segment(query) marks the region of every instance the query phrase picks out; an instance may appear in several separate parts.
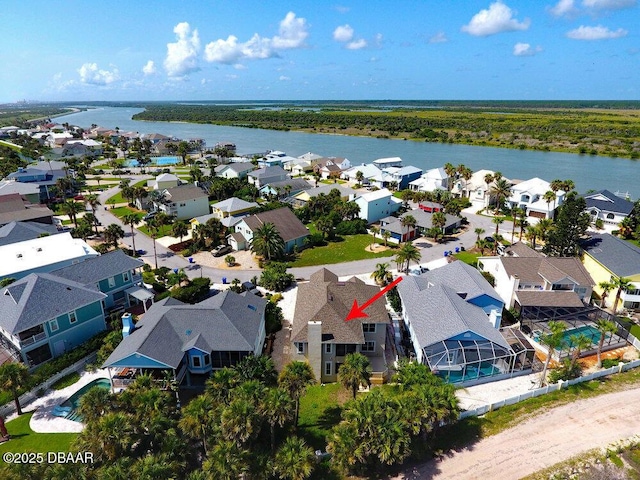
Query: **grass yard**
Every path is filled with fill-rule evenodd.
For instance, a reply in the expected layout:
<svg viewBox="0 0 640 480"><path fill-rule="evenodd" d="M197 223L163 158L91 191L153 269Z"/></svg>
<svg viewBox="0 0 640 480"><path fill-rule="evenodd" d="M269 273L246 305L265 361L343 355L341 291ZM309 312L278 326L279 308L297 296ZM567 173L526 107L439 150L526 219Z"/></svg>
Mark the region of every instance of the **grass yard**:
<svg viewBox="0 0 640 480"><path fill-rule="evenodd" d="M345 401L349 399L349 394L337 383L323 385L314 385L308 388L305 394L300 400L300 410L298 426L299 433L314 450L320 449L325 452L326 446L326 438L333 426L340 422L341 406Z"/></svg>
<svg viewBox="0 0 640 480"><path fill-rule="evenodd" d="M396 255L397 249L390 245L390 249L374 253L366 251L364 249L372 243L372 236L367 234L359 234L357 235L347 235L343 236L341 241L333 241L324 246L315 247L304 250L299 254L297 259L290 264L291 267L298 267L340 263L344 262L367 259L390 257ZM377 240L376 243L383 243Z"/></svg>
<svg viewBox="0 0 640 480"><path fill-rule="evenodd" d="M55 390L60 390L77 382L80 378L79 372L72 372L59 380L50 387Z"/></svg>
<svg viewBox="0 0 640 480"><path fill-rule="evenodd" d="M122 197L121 191L120 191L108 199L106 203L108 204L121 203L128 203L128 199ZM135 187L141 186L144 187L148 186L147 185L147 180L142 180L130 186Z"/></svg>
<svg viewBox="0 0 640 480"><path fill-rule="evenodd" d="M163 225L158 231L156 238L158 238L171 235L172 226L170 225ZM151 237L151 234L147 225L143 224L138 227L136 227L139 231L150 237Z"/></svg>
<svg viewBox="0 0 640 480"><path fill-rule="evenodd" d="M7 442L0 445L0 453L9 452L15 453L24 452L47 453L45 452L69 451L73 441L77 438L78 434L74 433L46 433L42 434L33 432L29 426L32 413L26 413L21 416L13 420L6 423L7 429L12 438Z"/></svg>
<svg viewBox="0 0 640 480"><path fill-rule="evenodd" d="M464 252L454 253L454 257L470 265L475 267L477 263L477 259L482 255L479 253L474 253L467 251L462 251Z"/></svg>
<svg viewBox="0 0 640 480"><path fill-rule="evenodd" d="M116 216L116 217L121 218L131 213L138 214L139 214L141 218L146 212L129 207L126 206L120 207L109 209L109 212Z"/></svg>

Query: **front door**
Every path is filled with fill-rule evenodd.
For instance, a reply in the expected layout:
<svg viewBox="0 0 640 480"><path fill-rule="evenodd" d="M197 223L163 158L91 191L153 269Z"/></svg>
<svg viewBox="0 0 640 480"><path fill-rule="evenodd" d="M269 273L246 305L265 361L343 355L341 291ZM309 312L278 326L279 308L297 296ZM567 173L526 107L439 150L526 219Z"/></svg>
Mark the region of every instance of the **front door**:
<svg viewBox="0 0 640 480"><path fill-rule="evenodd" d="M65 347L64 340L59 340L61 341L57 341L54 345L54 356L56 357L62 355L65 351Z"/></svg>

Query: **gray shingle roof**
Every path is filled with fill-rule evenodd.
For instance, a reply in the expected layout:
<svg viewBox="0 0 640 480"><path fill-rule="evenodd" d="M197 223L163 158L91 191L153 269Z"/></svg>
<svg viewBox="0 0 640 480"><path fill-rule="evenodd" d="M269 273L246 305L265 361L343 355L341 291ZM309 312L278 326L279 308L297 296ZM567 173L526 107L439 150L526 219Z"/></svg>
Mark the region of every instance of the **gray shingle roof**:
<svg viewBox="0 0 640 480"><path fill-rule="evenodd" d="M103 365L109 366L135 354L142 355L173 368L178 367L186 350L194 347L207 352L216 351L254 351L256 339L260 331L266 300L253 295L245 296L229 291L225 291L198 304L192 305L183 304L175 299L166 299L153 305L136 325L135 330L121 342Z"/></svg>
<svg viewBox="0 0 640 480"><path fill-rule="evenodd" d="M557 307L584 307L585 305L576 293L572 291L541 291L519 290L516 294L518 302L521 306Z"/></svg>
<svg viewBox="0 0 640 480"><path fill-rule="evenodd" d="M284 169L280 166L268 166L270 167L265 167L249 172L249 176L259 179L262 178L266 178L278 176L284 176L287 174Z"/></svg>
<svg viewBox="0 0 640 480"><path fill-rule="evenodd" d="M322 335L326 343L338 343L363 344L365 340L361 323L389 323L389 318L383 301L375 302L365 310L369 317L345 321L355 299L361 305L381 290L378 286L369 285L354 277L345 282L339 282L337 276L324 267L310 276L310 282L299 284L291 337L291 341L298 342L307 341L307 326L309 321L322 321Z"/></svg>
<svg viewBox="0 0 640 480"><path fill-rule="evenodd" d="M176 202L196 199L204 197L207 197L207 193L205 192L199 187L193 184L187 184L174 187L170 188L166 190L166 194L167 199L174 203Z"/></svg>
<svg viewBox="0 0 640 480"><path fill-rule="evenodd" d="M543 284L545 279L551 283L557 282L567 277L569 277L582 286L593 286L595 283L578 258L572 257L502 257L501 261L506 271L509 276L517 276L521 283L526 283Z"/></svg>
<svg viewBox="0 0 640 480"><path fill-rule="evenodd" d="M434 284L441 284L449 286L457 291L467 293L466 297L467 301L482 295L487 295L502 304L503 302L500 297L477 269L461 261L455 261L444 266L424 273L421 277L426 287L426 282L430 282Z"/></svg>
<svg viewBox="0 0 640 480"><path fill-rule="evenodd" d="M284 191L285 186L290 186L292 191L296 192L304 190L308 190L312 188L311 184L305 180L301 178L294 178L290 179L267 183L262 188L269 187L275 189L280 188Z"/></svg>
<svg viewBox="0 0 640 480"><path fill-rule="evenodd" d="M246 217L244 220L247 225L254 232L266 223L272 223L284 241L286 242L309 235L309 231L288 207L281 208L264 212Z"/></svg>
<svg viewBox="0 0 640 480"><path fill-rule="evenodd" d="M47 234L51 235L59 233L58 229L53 225L31 222L18 222L14 221L0 227L0 246L16 243L37 238L43 234Z"/></svg>
<svg viewBox="0 0 640 480"><path fill-rule="evenodd" d="M218 209L226 213L232 213L241 210L258 207L258 204L254 202L248 202L239 198L235 197L231 197L227 199L216 203L212 205L212 208Z"/></svg>
<svg viewBox="0 0 640 480"><path fill-rule="evenodd" d="M51 272L51 274L61 278L75 281L83 285L94 285L99 281L141 267L145 262L126 255L122 250L118 249L96 257L90 258L86 260Z"/></svg>
<svg viewBox="0 0 640 480"><path fill-rule="evenodd" d="M626 241L609 234L592 234L590 239L581 245L584 251L617 276L622 277L628 277L640 274L640 248Z"/></svg>
<svg viewBox="0 0 640 480"><path fill-rule="evenodd" d="M634 203L617 196L613 193L605 189L592 193L583 195L588 209L595 208L599 210L617 213L624 215L630 214L633 208Z"/></svg>
<svg viewBox="0 0 640 480"><path fill-rule="evenodd" d="M0 326L12 334L16 334L86 305L102 300L106 295L93 288L88 288L74 281L63 279L47 273L33 273L0 290Z"/></svg>

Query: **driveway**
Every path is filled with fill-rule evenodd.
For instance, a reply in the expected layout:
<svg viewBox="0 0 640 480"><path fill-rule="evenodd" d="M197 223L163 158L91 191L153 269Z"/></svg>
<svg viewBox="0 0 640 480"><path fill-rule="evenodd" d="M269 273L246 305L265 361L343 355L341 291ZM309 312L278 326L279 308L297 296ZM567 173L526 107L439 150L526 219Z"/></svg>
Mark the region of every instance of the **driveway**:
<svg viewBox="0 0 640 480"><path fill-rule="evenodd" d="M438 461L431 461L392 478L396 480L419 479L494 479L508 480L521 478L593 449L607 446L612 443L632 437L640 431L640 404L637 400L640 393L640 387L577 401L547 411L499 434L482 439L463 450L454 452Z"/></svg>

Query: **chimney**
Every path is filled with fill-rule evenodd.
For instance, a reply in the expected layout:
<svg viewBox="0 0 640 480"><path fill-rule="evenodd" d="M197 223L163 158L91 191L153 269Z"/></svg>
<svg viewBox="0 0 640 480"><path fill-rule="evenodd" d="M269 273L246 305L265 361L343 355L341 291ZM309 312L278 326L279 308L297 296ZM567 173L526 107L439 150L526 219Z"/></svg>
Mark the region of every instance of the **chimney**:
<svg viewBox="0 0 640 480"><path fill-rule="evenodd" d="M318 321L309 321L308 324L307 336L308 344L308 352L307 357L310 365L315 375L316 381L321 382L322 378L322 322Z"/></svg>
<svg viewBox="0 0 640 480"><path fill-rule="evenodd" d="M122 322L123 326L122 331L123 338L125 338L131 334L135 328L132 317L132 314L127 312L128 313L123 314L122 317Z"/></svg>

